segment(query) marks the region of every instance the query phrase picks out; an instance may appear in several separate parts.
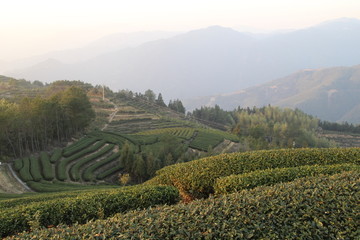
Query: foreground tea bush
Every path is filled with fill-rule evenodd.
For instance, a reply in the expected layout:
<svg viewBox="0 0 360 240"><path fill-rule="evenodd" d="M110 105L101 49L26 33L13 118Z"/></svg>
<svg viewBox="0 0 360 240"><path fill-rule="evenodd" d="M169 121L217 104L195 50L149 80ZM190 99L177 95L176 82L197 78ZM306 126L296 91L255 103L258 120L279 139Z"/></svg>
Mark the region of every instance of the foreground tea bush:
<svg viewBox="0 0 360 240"><path fill-rule="evenodd" d="M157 184L172 185L178 188L184 198L200 198L205 197L214 192L213 187L217 178L228 176L234 174L241 174L253 171L274 168L294 167L306 165L325 165L347 163L360 164L360 148L348 148L346 149L335 148L331 149L286 149L248 152L240 153L224 154L184 163L174 165L166 167L158 171L156 177L147 182L150 184Z"/></svg>
<svg viewBox="0 0 360 240"><path fill-rule="evenodd" d="M62 198L59 198L31 203L31 198L28 204L18 205L11 208L5 208L0 210L0 236L4 237L8 235L30 229L32 227L46 226L62 224L84 223L89 220L93 219L106 218L120 212L124 212L132 209L145 208L159 204L175 204L178 200L178 191L172 187L146 186L137 186L133 187L127 187L103 191L80 193L74 197L70 192L70 197L63 196Z"/></svg>
<svg viewBox="0 0 360 240"><path fill-rule="evenodd" d="M232 175L224 177L217 179L214 186L215 194L224 194L233 193L245 189L249 189L264 185L273 185L277 183L284 182L289 182L294 180L298 178L310 176L316 176L322 174L329 174L329 175L346 171L360 171L360 165L348 164L338 164L334 165L323 165L325 166L313 165L309 166L309 165L297 167L287 168L277 168L273 169L259 170L248 173L237 175Z"/></svg>
<svg viewBox="0 0 360 240"><path fill-rule="evenodd" d="M360 222L358 216L360 209L360 174L356 172L345 172L345 173L329 176L303 178L287 183L281 183L273 186L259 187L252 190L245 190L238 193L225 195L221 197L194 201L189 204L180 204L172 206L163 206L141 211L134 211L105 220L101 220L71 227L64 226L59 228L34 230L33 232L20 234L11 239L360 239Z"/></svg>

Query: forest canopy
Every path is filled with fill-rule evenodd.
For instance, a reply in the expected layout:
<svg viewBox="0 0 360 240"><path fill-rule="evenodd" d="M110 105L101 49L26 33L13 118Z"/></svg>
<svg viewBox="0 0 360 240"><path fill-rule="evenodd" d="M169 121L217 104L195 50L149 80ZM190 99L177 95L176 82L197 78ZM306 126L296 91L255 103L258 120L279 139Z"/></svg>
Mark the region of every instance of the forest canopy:
<svg viewBox="0 0 360 240"><path fill-rule="evenodd" d="M54 91L45 97L35 96L37 97L23 97L15 103L4 99L0 100L0 156L7 156L20 157L27 153L42 150L56 142L66 141L75 134L83 131L88 125L94 117L94 112L85 91L81 88L73 86L67 86L63 91Z"/></svg>

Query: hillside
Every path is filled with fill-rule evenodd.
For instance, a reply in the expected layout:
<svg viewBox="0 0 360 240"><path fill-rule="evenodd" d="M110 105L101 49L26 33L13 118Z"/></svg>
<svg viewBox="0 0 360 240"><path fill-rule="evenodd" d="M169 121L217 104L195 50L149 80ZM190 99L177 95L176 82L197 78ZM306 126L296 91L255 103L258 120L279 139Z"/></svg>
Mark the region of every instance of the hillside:
<svg viewBox="0 0 360 240"><path fill-rule="evenodd" d="M117 184L119 180L119 174L129 175L129 182L135 183L143 181L154 175L155 171L167 165L191 160L209 154L238 151L240 144L237 136L223 131L214 129L199 122L195 119L187 119L183 113L177 112L168 107L163 102L160 106L155 100L151 101L144 95L140 93L133 94L125 91L114 93L109 89L98 86L94 87L79 81L58 81L48 85L44 85L3 77L1 83L3 87L0 93L5 99L1 100L0 108L4 110L0 115L5 120L0 127L6 127L0 136L2 160L14 163L13 167L22 181L36 191L42 192L67 190L80 188L84 185L105 184ZM68 117L78 119L70 121L73 123L87 121L86 131L72 132L74 128L65 122ZM87 109L85 97L89 99L92 110ZM63 116L63 114L71 114L67 117L56 118L57 115ZM81 119L78 114L89 115L86 121L83 115ZM15 116L19 117L15 123L11 121ZM89 121L93 112L96 119ZM12 134L17 131L22 131L22 135ZM29 114L28 109L36 109ZM103 99L103 91L107 97ZM63 129L59 132L59 125ZM64 132L66 126L70 128ZM75 93L82 97L74 96ZM62 120L56 123L56 119ZM83 91L88 92L85 96ZM12 157L17 160L11 161ZM88 112L82 114L84 110Z"/></svg>
<svg viewBox="0 0 360 240"><path fill-rule="evenodd" d="M8 163L0 164L0 236L15 239L43 238L50 239L93 239L150 238L159 239L174 238L183 239L187 237L216 239L233 237L264 238L290 238L295 230L298 237L309 238L315 234L325 239L358 237L356 217L358 197L359 165L359 148L296 148L300 146L315 146L318 140L327 147L329 142L316 138L313 134L318 125L318 120L301 112L273 107L239 109L231 114L218 108L204 109L198 113L208 113L208 119L197 115L185 115L179 100L175 100L166 105L160 96L148 89L144 94L123 90L115 92L106 87L94 86L78 81L58 81L48 85L2 77L2 99L0 103L1 135L1 158ZM248 133L252 143L256 139L267 147L287 146L287 149L239 152L245 143L244 138ZM329 128L351 130L359 127L322 122ZM234 134L210 127L231 129ZM295 145L292 137L300 137ZM251 150L262 146L249 146ZM271 141L262 138L264 133Z"/></svg>
<svg viewBox="0 0 360 240"><path fill-rule="evenodd" d="M37 195L0 201L0 205L9 207L0 209L0 233L2 237L12 235L8 239L31 239L35 237L42 237L52 239L65 239L70 235L72 239L88 238L93 239L145 238L164 239L169 238L182 239L187 237L216 239L235 237L292 239L296 231L296 237L309 238L319 235L321 239L343 238L355 239L359 237L359 224L356 220L359 185L359 149L289 149L228 154L205 158L196 161L169 166L158 172L155 178L144 184L130 187L69 192ZM240 192L232 188L242 186L246 188ZM185 202L193 201L185 204L178 202L180 195ZM208 197L215 190L216 196Z"/></svg>
<svg viewBox="0 0 360 240"><path fill-rule="evenodd" d="M254 87L245 89L235 93L220 95L207 98L201 98L183 102L190 109L203 105L211 105L218 104L224 108L228 109L232 109L238 106L244 107L271 105L301 109L305 112L324 120L341 122L346 121L353 123L360 123L360 113L358 110L360 107L360 65L350 67L339 67L320 69L309 69L300 71L283 78L279 79Z"/></svg>
<svg viewBox="0 0 360 240"><path fill-rule="evenodd" d="M239 32L232 29L216 26L192 31L165 39L145 43L136 47L114 51L98 56L86 61L70 64L43 61L32 67L6 73L11 76L32 80L51 81L62 79L78 79L95 84L99 84L99 78L105 84L114 89L125 88L142 92L149 88L155 91L164 93L165 98L186 98L212 95L242 89L290 74L301 69L340 66L350 66L360 63L360 52L358 45L360 38L360 21L356 19L339 19L304 29L271 35L260 39L255 38L248 34Z"/></svg>

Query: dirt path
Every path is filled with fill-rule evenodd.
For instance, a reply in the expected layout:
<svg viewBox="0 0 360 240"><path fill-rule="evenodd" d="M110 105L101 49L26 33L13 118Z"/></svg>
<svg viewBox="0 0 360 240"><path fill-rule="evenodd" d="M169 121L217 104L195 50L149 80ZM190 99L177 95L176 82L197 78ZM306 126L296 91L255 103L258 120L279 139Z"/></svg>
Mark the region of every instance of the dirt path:
<svg viewBox="0 0 360 240"><path fill-rule="evenodd" d="M5 164L3 163L0 167L0 193L13 193L18 194L26 192L32 192L32 191L26 184L22 182L14 172L9 164Z"/></svg>
<svg viewBox="0 0 360 240"><path fill-rule="evenodd" d="M111 122L112 122L118 111L118 107L115 103L111 102L115 107L115 109L113 113L111 113L110 117L109 115L109 119L108 124L107 122L101 130L102 130L102 131L106 129Z"/></svg>

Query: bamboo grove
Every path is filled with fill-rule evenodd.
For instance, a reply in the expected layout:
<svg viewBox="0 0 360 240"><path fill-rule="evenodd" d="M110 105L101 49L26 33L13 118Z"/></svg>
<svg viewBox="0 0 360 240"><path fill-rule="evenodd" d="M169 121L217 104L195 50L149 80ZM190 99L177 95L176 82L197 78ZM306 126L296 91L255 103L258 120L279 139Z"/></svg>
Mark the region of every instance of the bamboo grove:
<svg viewBox="0 0 360 240"><path fill-rule="evenodd" d="M85 91L78 87L70 86L63 91L55 91L51 93L43 94L46 96L24 97L14 102L4 99L0 100L0 156L6 156L21 157L28 153L42 150L57 143L67 140L77 133L82 132L94 117L94 113Z"/></svg>

